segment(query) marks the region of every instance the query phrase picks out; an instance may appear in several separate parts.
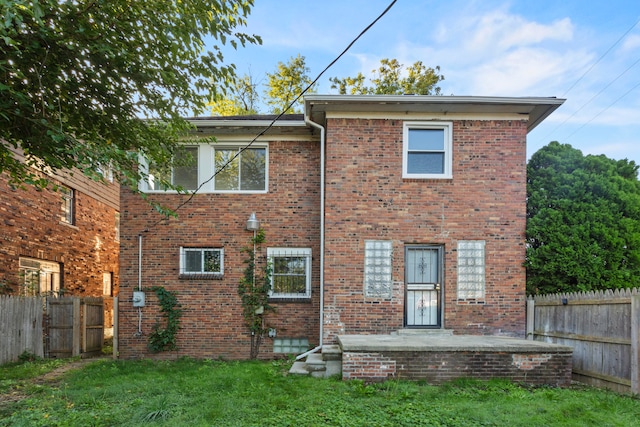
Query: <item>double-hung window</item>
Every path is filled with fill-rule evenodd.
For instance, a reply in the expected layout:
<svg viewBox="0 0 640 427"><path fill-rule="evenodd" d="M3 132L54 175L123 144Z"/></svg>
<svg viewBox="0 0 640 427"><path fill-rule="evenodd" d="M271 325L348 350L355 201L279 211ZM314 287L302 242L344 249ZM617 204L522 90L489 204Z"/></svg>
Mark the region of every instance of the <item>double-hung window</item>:
<svg viewBox="0 0 640 427"><path fill-rule="evenodd" d="M180 250L180 275L201 275L214 277L223 275L224 260L223 248L190 248L182 247Z"/></svg>
<svg viewBox="0 0 640 427"><path fill-rule="evenodd" d="M266 163L267 151L265 147L250 147L243 150L242 147L215 147L215 191L266 191Z"/></svg>
<svg viewBox="0 0 640 427"><path fill-rule="evenodd" d="M423 179L452 178L452 122L405 122L403 130L403 178L410 178Z"/></svg>
<svg viewBox="0 0 640 427"><path fill-rule="evenodd" d="M61 186L59 190L61 194L61 213L60 220L64 223L72 225L76 224L75 223L75 194L74 190L68 187Z"/></svg>
<svg viewBox="0 0 640 427"><path fill-rule="evenodd" d="M270 298L310 298L311 294L311 248L267 248L267 255L272 267L271 287Z"/></svg>

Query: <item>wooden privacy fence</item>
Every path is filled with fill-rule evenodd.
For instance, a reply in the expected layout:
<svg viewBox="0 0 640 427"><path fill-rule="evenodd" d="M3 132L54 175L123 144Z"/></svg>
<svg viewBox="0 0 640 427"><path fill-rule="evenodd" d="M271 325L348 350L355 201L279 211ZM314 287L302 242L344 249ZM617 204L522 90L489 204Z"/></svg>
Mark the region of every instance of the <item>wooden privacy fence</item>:
<svg viewBox="0 0 640 427"><path fill-rule="evenodd" d="M102 298L56 297L25 297L1 296L0 301L0 364L17 360L20 355L26 351L40 357L53 358L61 358L81 355L86 356L100 353L102 349L104 330L104 311Z"/></svg>
<svg viewBox="0 0 640 427"><path fill-rule="evenodd" d="M527 339L572 346L573 350L573 376L575 380L624 392L640 393L640 292L637 288L624 290L545 295L529 297L527 303Z"/></svg>
<svg viewBox="0 0 640 427"><path fill-rule="evenodd" d="M18 297L0 296L0 365L17 359L22 353L27 351L39 357L44 357L43 346L43 299L34 297Z"/></svg>

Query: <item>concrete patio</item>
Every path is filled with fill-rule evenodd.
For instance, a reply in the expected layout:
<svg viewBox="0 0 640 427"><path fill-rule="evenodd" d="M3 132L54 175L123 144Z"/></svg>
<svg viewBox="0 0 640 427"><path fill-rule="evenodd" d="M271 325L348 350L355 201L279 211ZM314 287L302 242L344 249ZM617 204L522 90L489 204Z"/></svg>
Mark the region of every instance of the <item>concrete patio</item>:
<svg viewBox="0 0 640 427"><path fill-rule="evenodd" d="M480 379L503 378L524 384L539 385L568 386L571 381L572 359L572 347L500 336L484 336L454 335L446 331L404 330L390 335L341 335L337 337L338 346L326 346L329 359L335 361L336 352L341 351L341 375L343 379L359 379L369 382L375 382L398 378L413 380L422 380L432 384L437 384L459 378L475 378ZM324 356L311 354L316 371ZM300 374L305 367L300 363L297 367ZM331 371L333 375L338 373L334 367Z"/></svg>

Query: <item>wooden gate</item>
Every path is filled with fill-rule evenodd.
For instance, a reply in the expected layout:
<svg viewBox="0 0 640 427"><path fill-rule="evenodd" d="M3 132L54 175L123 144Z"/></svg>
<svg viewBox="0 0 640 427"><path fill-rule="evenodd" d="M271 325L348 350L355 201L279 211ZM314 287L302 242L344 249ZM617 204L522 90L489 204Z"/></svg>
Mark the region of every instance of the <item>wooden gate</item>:
<svg viewBox="0 0 640 427"><path fill-rule="evenodd" d="M48 297L46 301L45 332L45 358L63 358L77 356L83 353L100 353L102 349L104 328L103 321L103 302L101 298L58 297Z"/></svg>
<svg viewBox="0 0 640 427"><path fill-rule="evenodd" d="M82 352L89 354L101 354L104 339L104 306L102 298L84 298L82 301Z"/></svg>

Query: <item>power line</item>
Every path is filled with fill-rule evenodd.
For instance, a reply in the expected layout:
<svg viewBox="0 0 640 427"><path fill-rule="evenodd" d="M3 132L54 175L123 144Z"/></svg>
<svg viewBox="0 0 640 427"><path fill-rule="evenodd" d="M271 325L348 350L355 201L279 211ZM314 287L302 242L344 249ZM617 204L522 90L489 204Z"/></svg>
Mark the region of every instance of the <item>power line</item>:
<svg viewBox="0 0 640 427"><path fill-rule="evenodd" d="M573 132L567 137L564 139L567 140L571 138L571 137L583 128L588 124L592 122L596 118L601 115L610 108L627 95L634 90L639 87L640 87L640 82L628 90L622 95L609 105L601 111L595 115L588 121L581 126Z"/></svg>
<svg viewBox="0 0 640 427"><path fill-rule="evenodd" d="M588 68L576 81L575 83L568 88L560 98L565 98L568 93L592 70L612 49L632 31L639 22L640 24L640 19L637 20L620 38L605 51L603 55L601 55L599 59Z"/></svg>
<svg viewBox="0 0 640 427"><path fill-rule="evenodd" d="M276 122L289 110L293 107L293 106L320 78L328 70L372 27L393 7L397 0L393 0L385 9L382 13L361 31L347 46L338 56L329 63L305 89L300 92L297 97L290 102L288 106L271 121L269 125L260 132L247 144L243 147L232 157L214 173L211 177L204 181L193 191L188 199L177 206L172 212L176 212L190 202L201 188L215 178L217 174L223 170L245 151L251 147L257 140L273 127ZM158 220L152 227L157 225L163 220Z"/></svg>
<svg viewBox="0 0 640 427"><path fill-rule="evenodd" d="M611 52L613 48L617 45L640 23L640 19L639 19L621 36L599 57L597 61L592 64L561 96L561 98L565 98L568 93L603 59ZM623 75L637 64L640 60L640 58L619 75L585 103L566 119L543 137L542 140L546 139L555 132L569 120L585 107Z"/></svg>
<svg viewBox="0 0 640 427"><path fill-rule="evenodd" d="M598 92L593 96L579 108L575 111L561 123L554 128L549 134L555 132L558 128L562 126L566 123L596 98L601 94L621 77L634 67L640 62L640 58L627 68L621 73L612 80Z"/></svg>

